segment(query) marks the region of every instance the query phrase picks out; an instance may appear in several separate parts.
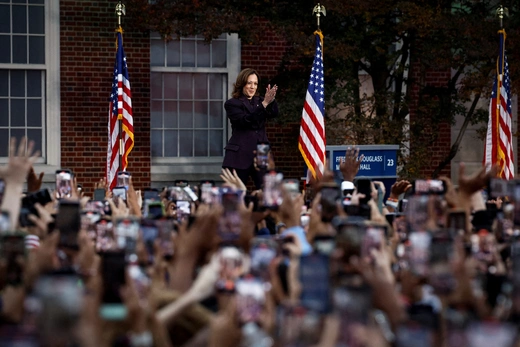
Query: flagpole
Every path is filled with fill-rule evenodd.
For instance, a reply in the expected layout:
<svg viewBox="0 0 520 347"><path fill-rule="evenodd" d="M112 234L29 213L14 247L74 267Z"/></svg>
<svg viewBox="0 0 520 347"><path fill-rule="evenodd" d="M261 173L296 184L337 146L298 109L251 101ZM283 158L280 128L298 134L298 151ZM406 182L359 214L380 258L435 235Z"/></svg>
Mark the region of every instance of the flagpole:
<svg viewBox="0 0 520 347"><path fill-rule="evenodd" d="M120 115L118 110L118 123L119 131L118 135L119 149L119 171L125 171L125 168L123 166L123 156L124 152L123 135L122 112ZM120 1L116 4L115 12L118 18L118 27L117 31L121 32L121 38L123 31L121 25L121 21L122 23L121 17L126 14L125 5ZM119 105L118 108L119 110Z"/></svg>
<svg viewBox="0 0 520 347"><path fill-rule="evenodd" d="M500 48L499 57L497 60L497 93L496 97L498 101L497 104L497 109L493 111L496 113L496 135L497 147L496 164L500 165L500 170L497 174L500 178L504 170L501 162L502 156L499 155L500 149L500 124L499 122L500 118L500 114L501 86L503 82L504 65L505 37L505 31L503 25L503 20L504 16L508 16L508 9L501 4L496 11L499 21L500 28L498 32L499 34L504 36L503 40L500 40ZM505 155L504 153L501 154Z"/></svg>

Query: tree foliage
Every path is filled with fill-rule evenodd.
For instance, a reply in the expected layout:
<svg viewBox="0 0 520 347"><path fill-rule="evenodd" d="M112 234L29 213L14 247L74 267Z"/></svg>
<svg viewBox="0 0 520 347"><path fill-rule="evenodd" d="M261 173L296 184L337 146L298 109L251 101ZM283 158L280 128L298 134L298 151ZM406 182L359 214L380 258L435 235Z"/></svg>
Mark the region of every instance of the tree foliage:
<svg viewBox="0 0 520 347"><path fill-rule="evenodd" d="M401 164L407 174L413 176L430 165L429 147L437 140L439 123L453 123L456 116L463 116L466 124L486 124L487 112L478 101L488 100L491 90L498 49L498 20L495 14L499 1L459 0L347 0L343 1L321 0L328 13L320 22L325 44L324 52L327 104L327 144L400 144L403 149ZM219 1L211 0L169 1L127 0L127 8L135 27L158 31L167 39L196 34L203 35L208 41L224 33L237 32L245 44L269 40L257 24L259 18L268 20L271 26L287 40L288 48L273 82L278 84L283 117L287 121L295 121L299 119L314 51L314 33L316 21L311 12L316 3L312 1L238 0ZM517 82L520 33L519 5L512 0L503 4L509 8L510 16L503 21L508 33L507 47L513 83ZM456 141L445 161L438 166L437 174L454 156L459 149ZM427 78L444 72L444 78L436 81ZM408 154L406 150L411 142L414 150Z"/></svg>

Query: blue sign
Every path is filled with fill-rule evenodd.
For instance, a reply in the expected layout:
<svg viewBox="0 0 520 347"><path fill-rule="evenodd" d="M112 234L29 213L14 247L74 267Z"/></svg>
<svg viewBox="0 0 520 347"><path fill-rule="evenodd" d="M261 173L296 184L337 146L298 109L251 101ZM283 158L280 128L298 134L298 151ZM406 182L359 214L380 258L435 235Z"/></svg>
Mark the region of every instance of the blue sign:
<svg viewBox="0 0 520 347"><path fill-rule="evenodd" d="M357 176L378 177L395 177L397 173L397 155L398 145L382 145L380 146L374 145L357 147L360 149L359 154L364 156L359 169ZM329 153L328 157L330 161L331 169L334 171L339 171L340 163L344 160L346 149L351 146L328 146L327 149Z"/></svg>

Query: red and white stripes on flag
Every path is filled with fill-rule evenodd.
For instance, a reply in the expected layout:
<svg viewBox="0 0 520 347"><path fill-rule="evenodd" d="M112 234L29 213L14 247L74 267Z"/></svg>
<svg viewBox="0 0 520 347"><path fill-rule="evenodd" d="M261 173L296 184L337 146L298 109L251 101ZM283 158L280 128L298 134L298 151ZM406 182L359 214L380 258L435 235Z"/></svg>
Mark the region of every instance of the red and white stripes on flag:
<svg viewBox="0 0 520 347"><path fill-rule="evenodd" d="M489 108L489 118L486 139L484 159L484 164L488 169L495 164L499 165L499 177L509 180L514 178L514 171L512 131L511 84L508 63L505 51L505 41L506 35L505 30L499 30L500 45L499 55L497 61L497 72L493 87Z"/></svg>
<svg viewBox="0 0 520 347"><path fill-rule="evenodd" d="M324 172L325 158L325 131L324 116L325 112L324 107L325 102L324 87L323 47L323 36L321 31L315 31L315 37L316 47L314 60L311 72L303 109L298 146L309 171L314 178L321 176Z"/></svg>
<svg viewBox="0 0 520 347"><path fill-rule="evenodd" d="M117 172L126 170L128 163L128 156L134 146L134 133L130 83L128 75L127 62L122 43L122 28L117 29L117 51L113 77L112 90L110 100L110 106L108 128L108 136L107 167L106 171L107 185L112 189L116 186L117 180Z"/></svg>

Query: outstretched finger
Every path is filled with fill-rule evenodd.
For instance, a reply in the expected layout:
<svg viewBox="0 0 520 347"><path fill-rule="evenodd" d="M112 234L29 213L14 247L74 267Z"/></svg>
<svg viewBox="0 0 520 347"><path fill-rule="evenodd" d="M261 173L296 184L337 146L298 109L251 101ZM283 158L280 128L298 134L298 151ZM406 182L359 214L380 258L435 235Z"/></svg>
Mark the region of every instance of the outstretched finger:
<svg viewBox="0 0 520 347"><path fill-rule="evenodd" d="M26 137L22 137L22 138L19 143L17 156L20 157L26 156L25 155L27 141Z"/></svg>
<svg viewBox="0 0 520 347"><path fill-rule="evenodd" d="M35 144L32 140L28 142L26 151L26 155L27 157L31 157L35 155L36 153L37 152L33 153Z"/></svg>
<svg viewBox="0 0 520 347"><path fill-rule="evenodd" d="M10 142L9 156L11 157L15 157L16 155L16 143L17 141L15 137L11 137Z"/></svg>

